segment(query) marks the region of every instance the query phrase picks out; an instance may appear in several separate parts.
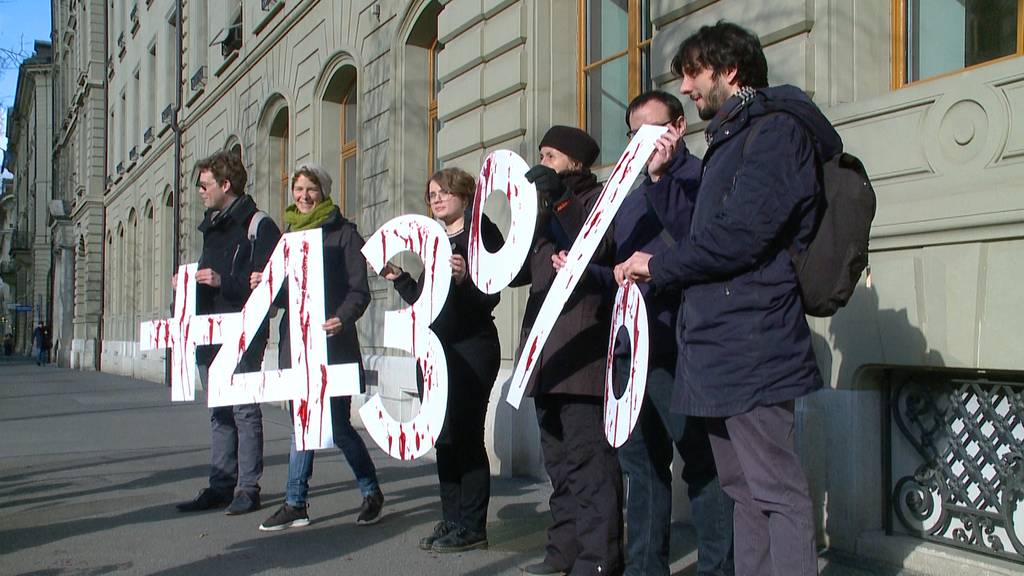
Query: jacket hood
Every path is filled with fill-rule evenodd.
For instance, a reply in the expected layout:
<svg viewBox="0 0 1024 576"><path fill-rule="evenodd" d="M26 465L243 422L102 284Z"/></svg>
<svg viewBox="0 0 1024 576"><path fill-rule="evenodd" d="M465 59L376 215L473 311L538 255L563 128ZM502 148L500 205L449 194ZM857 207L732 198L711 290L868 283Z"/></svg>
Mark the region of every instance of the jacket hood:
<svg viewBox="0 0 1024 576"><path fill-rule="evenodd" d="M798 119L811 134L820 158L825 159L831 158L843 151L842 140L829 121L803 90L791 85L783 85L759 89L757 95L751 103L751 115L755 116L779 112L785 112Z"/></svg>

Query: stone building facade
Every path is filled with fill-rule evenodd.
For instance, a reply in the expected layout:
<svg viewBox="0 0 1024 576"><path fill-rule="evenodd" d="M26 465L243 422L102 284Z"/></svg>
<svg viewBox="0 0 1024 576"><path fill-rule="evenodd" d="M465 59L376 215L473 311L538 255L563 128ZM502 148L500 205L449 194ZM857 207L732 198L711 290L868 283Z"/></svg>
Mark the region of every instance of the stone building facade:
<svg viewBox="0 0 1024 576"><path fill-rule="evenodd" d="M44 41L35 41L32 55L19 66L15 104L9 109L7 121L8 148L4 157L4 168L13 175L13 218L7 217L14 224L10 235L14 266L5 276L5 283L13 285L15 303L21 307L11 311L11 330L17 338L17 350L27 354L31 349L32 330L40 321L50 322L51 267L50 234L49 225L52 195L52 168L49 144L52 138L52 82L53 72L51 43Z"/></svg>
<svg viewBox="0 0 1024 576"><path fill-rule="evenodd" d="M97 345L101 337L102 294L105 280L102 274L105 184L106 128L106 76L109 70L106 64L106 12L103 0L55 0L51 3L54 47L54 119L53 150L55 207L61 211L53 219L51 233L54 258L54 284L52 300L54 335L57 341L68 344L57 349L57 359L62 365L83 369L101 368Z"/></svg>
<svg viewBox="0 0 1024 576"><path fill-rule="evenodd" d="M539 137L553 123L586 127L603 144L602 164L611 163L625 144L623 116L628 99L650 86L678 90L667 65L680 41L703 25L727 18L756 32L764 43L772 83L793 83L813 96L872 174L878 198L870 271L848 308L832 319L813 319L816 351L829 387L799 402L799 443L816 497L821 543L838 549L882 556L894 550L908 558L917 547L880 531L891 522L891 493L880 489L912 461L909 445L891 440L890 389L901 380L1017 378L1023 367L1015 328L1024 321L1019 288L1023 198L1018 192L1024 149L1022 7L1012 14L972 12L964 3L836 0L650 0L591 1L553 0L263 0L259 2L183 0L180 21L171 0L61 1L62 19L77 13L78 26L55 27L58 79L80 46L88 48L85 84L61 96L58 147L59 198L66 201L74 232L74 336L84 367L92 345L103 370L157 380L163 376L163 352L138 351L139 322L167 315L171 297L168 280L176 252L183 263L195 260L202 240L195 231L202 211L193 187L195 161L218 149L236 150L250 171L247 191L276 220L288 202L289 168L306 159L324 163L336 182L335 200L366 236L394 215L425 212L421 188L433 168L457 165L475 173L487 152L507 147L532 162ZM495 473L542 473L530 403L515 412L504 401L526 295L506 289L497 312L504 364L490 406L487 435ZM416 410L413 368L407 357L381 346L382 313L400 305L387 283L371 276L373 304L359 326L372 387L395 417L409 418ZM689 147L701 154L703 124L688 101ZM102 12L106 28L98 59L95 16ZM1024 423L1000 428L1024 444ZM104 161L93 145L105 125ZM105 103L89 98L105 78ZM265 360L272 367L277 354L272 345Z"/></svg>

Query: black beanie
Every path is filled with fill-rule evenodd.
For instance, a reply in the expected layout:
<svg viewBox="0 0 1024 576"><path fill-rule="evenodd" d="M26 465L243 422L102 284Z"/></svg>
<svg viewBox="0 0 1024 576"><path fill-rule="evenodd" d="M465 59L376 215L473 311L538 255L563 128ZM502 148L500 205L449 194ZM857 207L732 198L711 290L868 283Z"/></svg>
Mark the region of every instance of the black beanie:
<svg viewBox="0 0 1024 576"><path fill-rule="evenodd" d="M558 150L572 159L582 163L585 168L589 168L596 160L600 152L599 144L586 132L577 128L563 125L553 125L545 134L538 147L550 147Z"/></svg>

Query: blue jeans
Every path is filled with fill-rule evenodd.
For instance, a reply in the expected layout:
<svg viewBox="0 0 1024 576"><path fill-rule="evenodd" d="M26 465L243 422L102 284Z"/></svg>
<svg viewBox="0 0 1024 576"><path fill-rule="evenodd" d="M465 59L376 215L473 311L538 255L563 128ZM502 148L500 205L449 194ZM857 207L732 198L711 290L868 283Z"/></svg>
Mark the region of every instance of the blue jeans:
<svg viewBox="0 0 1024 576"><path fill-rule="evenodd" d="M698 548L697 574L701 576L730 576L734 575L733 554L733 502L724 492L719 483L705 423L702 419L671 413L669 409L674 381L673 373L663 368L652 368L648 376L646 395L639 419L630 437L618 452L621 469L629 477L626 512L627 535L626 554L626 576L669 575L669 538L671 518L672 445L676 446L683 460L682 478L687 484Z"/></svg>
<svg viewBox="0 0 1024 576"><path fill-rule="evenodd" d="M331 397L331 407L332 425L335 444L343 453L356 478L361 494L365 497L379 490L376 470L363 440L351 423L351 396ZM293 426L289 459L288 479L286 487L285 500L288 505L297 508L307 507L308 491L308 483L313 471L314 450L297 450L295 444L294 428Z"/></svg>

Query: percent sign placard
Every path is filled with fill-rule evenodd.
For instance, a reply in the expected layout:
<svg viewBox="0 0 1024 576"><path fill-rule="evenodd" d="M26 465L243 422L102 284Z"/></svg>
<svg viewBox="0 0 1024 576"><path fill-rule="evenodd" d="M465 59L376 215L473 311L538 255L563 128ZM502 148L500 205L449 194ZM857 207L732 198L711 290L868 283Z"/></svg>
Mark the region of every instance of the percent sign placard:
<svg viewBox="0 0 1024 576"><path fill-rule="evenodd" d="M214 407L287 400L293 400L296 447L301 450L325 448L334 444L329 397L359 394L360 378L357 363L328 364L325 334L322 326L325 321L322 230L317 229L286 234L280 239L262 273L262 280L253 290L240 312L200 316L195 314L197 264L179 267L173 318L141 323L140 349L171 348L172 365L171 374L172 401L195 400L195 346L222 344L209 368L208 406ZM287 281L291 345L291 368L257 372L235 373L244 353L253 344L255 336L270 312L272 301Z"/></svg>
<svg viewBox="0 0 1024 576"><path fill-rule="evenodd" d="M668 130L664 127L645 125L637 132L620 157L604 186L597 201L568 253L565 264L558 272L547 294L517 362L507 397L507 402L518 409L539 355L557 319L606 233L616 213L654 151L657 139ZM518 176L525 172L526 163L512 152L501 151L488 156L481 172L475 199L472 226L479 230L483 205L494 189L505 191L513 213L509 237L532 238L536 214L536 188ZM479 234L471 234L469 271L480 290L493 293L507 286L522 265L529 250L529 241L504 246L496 253L491 253L484 247ZM630 408L625 435L619 426L606 427L606 435L612 444L625 439L636 420L642 402L621 404L610 391L612 384L610 377L606 381L606 414L610 411L617 415L622 405ZM646 354L643 355L644 370L632 370L623 398L643 397L646 381ZM633 309L644 308L639 314L646 318L642 297L634 300ZM645 321L633 339L647 339ZM608 353L611 358L616 329L614 325ZM518 199L525 196L533 196L532 207ZM633 346L634 356L643 351Z"/></svg>

